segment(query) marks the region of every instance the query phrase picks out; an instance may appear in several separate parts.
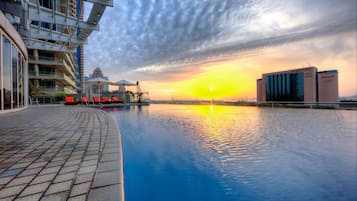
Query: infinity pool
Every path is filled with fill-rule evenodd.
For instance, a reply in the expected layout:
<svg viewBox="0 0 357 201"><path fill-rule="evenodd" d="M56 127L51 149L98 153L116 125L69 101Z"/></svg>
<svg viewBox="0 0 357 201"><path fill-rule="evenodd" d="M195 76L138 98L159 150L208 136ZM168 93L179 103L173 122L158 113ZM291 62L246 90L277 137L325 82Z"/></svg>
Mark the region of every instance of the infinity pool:
<svg viewBox="0 0 357 201"><path fill-rule="evenodd" d="M241 200L270 201L303 201L307 200L320 201L352 201L357 199L356 192L357 171L356 164L356 111L294 109L218 106L156 105L141 107L133 107L122 108L110 110L110 114L117 119L122 137L124 165L125 197L126 201L236 201Z"/></svg>

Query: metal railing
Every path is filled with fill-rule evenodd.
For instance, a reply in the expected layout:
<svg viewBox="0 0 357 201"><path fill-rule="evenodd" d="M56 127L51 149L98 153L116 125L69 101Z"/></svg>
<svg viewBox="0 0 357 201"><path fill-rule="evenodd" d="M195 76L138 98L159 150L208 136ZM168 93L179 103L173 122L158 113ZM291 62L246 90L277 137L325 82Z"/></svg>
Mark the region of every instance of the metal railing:
<svg viewBox="0 0 357 201"><path fill-rule="evenodd" d="M30 77L32 77L46 79L58 79L63 80L64 78L64 76L60 74L56 73L52 73L44 71L40 71L38 75L36 75L36 72L32 71L30 71L29 74Z"/></svg>
<svg viewBox="0 0 357 201"><path fill-rule="evenodd" d="M36 57L32 55L30 55L29 58L29 60L41 61L50 62L62 63L63 59L58 58L54 57L40 56Z"/></svg>

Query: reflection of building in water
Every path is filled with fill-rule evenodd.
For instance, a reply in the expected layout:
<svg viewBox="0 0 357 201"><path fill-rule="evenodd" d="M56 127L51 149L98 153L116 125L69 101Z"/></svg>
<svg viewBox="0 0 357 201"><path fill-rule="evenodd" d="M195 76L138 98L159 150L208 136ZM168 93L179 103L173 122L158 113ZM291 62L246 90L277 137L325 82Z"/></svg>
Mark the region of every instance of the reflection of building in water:
<svg viewBox="0 0 357 201"><path fill-rule="evenodd" d="M263 74L261 79L257 80L257 102L274 101L314 102L338 102L338 72L335 70L330 71L318 72L316 67L308 67L304 68L278 72Z"/></svg>

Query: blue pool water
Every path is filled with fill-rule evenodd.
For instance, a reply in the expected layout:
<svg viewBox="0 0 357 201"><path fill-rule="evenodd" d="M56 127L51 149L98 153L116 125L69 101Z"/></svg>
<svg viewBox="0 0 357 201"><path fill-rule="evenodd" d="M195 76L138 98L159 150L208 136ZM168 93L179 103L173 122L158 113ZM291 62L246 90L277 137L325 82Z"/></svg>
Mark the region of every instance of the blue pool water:
<svg viewBox="0 0 357 201"><path fill-rule="evenodd" d="M240 200L273 201L303 201L307 200L320 201L352 201L357 199L356 192L356 183L357 179L356 168L356 112L350 111L243 107L221 106L154 105L142 107L131 107L115 109L108 112L118 121L120 131L122 135L124 166L125 198L128 201L236 201Z"/></svg>

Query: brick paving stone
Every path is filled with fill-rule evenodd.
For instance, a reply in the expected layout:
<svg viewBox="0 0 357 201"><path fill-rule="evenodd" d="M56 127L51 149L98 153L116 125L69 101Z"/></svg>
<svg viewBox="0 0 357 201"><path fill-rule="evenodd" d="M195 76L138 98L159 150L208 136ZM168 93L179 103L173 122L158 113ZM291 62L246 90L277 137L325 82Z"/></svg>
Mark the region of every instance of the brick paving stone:
<svg viewBox="0 0 357 201"><path fill-rule="evenodd" d="M76 160L67 161L64 166L67 167L65 166L70 166L80 164L81 162L81 160L80 159L76 159Z"/></svg>
<svg viewBox="0 0 357 201"><path fill-rule="evenodd" d="M60 170L59 174L64 174L65 173L77 171L79 167L79 165L75 165L71 166L64 167Z"/></svg>
<svg viewBox="0 0 357 201"><path fill-rule="evenodd" d="M44 167L47 163L48 162L38 162L36 163L32 163L30 166L29 165L27 169L36 168L40 167Z"/></svg>
<svg viewBox="0 0 357 201"><path fill-rule="evenodd" d="M120 170L120 163L117 161L111 161L107 162L103 162L99 163L98 167L97 172L103 172L116 170Z"/></svg>
<svg viewBox="0 0 357 201"><path fill-rule="evenodd" d="M0 198L0 201L13 201L15 198L15 196L11 197L3 198Z"/></svg>
<svg viewBox="0 0 357 201"><path fill-rule="evenodd" d="M46 195L52 194L64 191L66 191L70 190L70 189L72 182L73 181L65 181L67 182L63 182L50 185L49 189L46 191Z"/></svg>
<svg viewBox="0 0 357 201"><path fill-rule="evenodd" d="M18 198L14 200L17 201L39 201L42 194L43 193L40 193L32 195L22 197L18 197Z"/></svg>
<svg viewBox="0 0 357 201"><path fill-rule="evenodd" d="M36 184L45 182L50 181L51 181L55 178L56 174L57 173L53 173L49 174L38 176L30 183L32 184Z"/></svg>
<svg viewBox="0 0 357 201"><path fill-rule="evenodd" d="M23 162L32 162L36 160L36 158L34 157L28 157L21 160Z"/></svg>
<svg viewBox="0 0 357 201"><path fill-rule="evenodd" d="M89 156L85 156L83 159L84 161L88 160L97 159L99 158L98 155L93 155Z"/></svg>
<svg viewBox="0 0 357 201"><path fill-rule="evenodd" d="M43 175L51 173L56 173L60 170L61 166L57 166L57 167L46 168L41 171L39 175Z"/></svg>
<svg viewBox="0 0 357 201"><path fill-rule="evenodd" d="M79 195L81 196L72 197L69 199L67 200L70 201L86 201L87 199L86 200L86 195Z"/></svg>
<svg viewBox="0 0 357 201"><path fill-rule="evenodd" d="M92 173L88 173L80 175L79 174L76 178L75 183L76 184L87 182L92 181L94 177L94 172L90 172Z"/></svg>
<svg viewBox="0 0 357 201"><path fill-rule="evenodd" d="M68 196L68 191L64 192L63 192L47 195L43 197L42 197L40 201L66 201Z"/></svg>
<svg viewBox="0 0 357 201"><path fill-rule="evenodd" d="M83 174L93 172L96 170L96 166L89 166L85 167L81 167L78 172L78 174Z"/></svg>
<svg viewBox="0 0 357 201"><path fill-rule="evenodd" d="M31 164L31 162L25 162L23 163L17 163L13 166L10 168L24 168Z"/></svg>
<svg viewBox="0 0 357 201"><path fill-rule="evenodd" d="M20 195L21 196L25 196L38 193L43 193L47 188L50 184L50 182L45 182L47 183L42 183L28 186Z"/></svg>
<svg viewBox="0 0 357 201"><path fill-rule="evenodd" d="M41 171L42 167L38 167L40 168L27 169L20 174L19 176L21 177L23 176L34 175Z"/></svg>
<svg viewBox="0 0 357 201"><path fill-rule="evenodd" d="M1 174L0 173L0 178L6 177L13 176L18 174L24 170L24 168L17 168L15 169L11 169L7 170Z"/></svg>
<svg viewBox="0 0 357 201"><path fill-rule="evenodd" d="M30 181L36 176L34 175L29 175L31 176L20 177L13 179L8 185L7 183L8 188L10 186L15 186L17 185L30 183Z"/></svg>
<svg viewBox="0 0 357 201"><path fill-rule="evenodd" d="M75 177L76 172L75 174L75 172L71 172L69 173L58 175L57 176L54 181L54 183L57 183L69 180L73 180Z"/></svg>
<svg viewBox="0 0 357 201"><path fill-rule="evenodd" d="M120 171L110 171L108 172L102 172L96 173L94 183L93 181L93 186L94 188L99 187L111 185L115 184L119 184L121 182Z"/></svg>
<svg viewBox="0 0 357 201"><path fill-rule="evenodd" d="M88 197L88 201L116 201L121 200L122 195L120 191L117 189L121 189L121 185L119 184L115 185L113 185L100 188L91 189L91 190Z"/></svg>
<svg viewBox="0 0 357 201"><path fill-rule="evenodd" d="M0 198L4 198L16 195L26 186L24 185L17 185L19 186L15 186L1 189L0 192Z"/></svg>
<svg viewBox="0 0 357 201"><path fill-rule="evenodd" d="M0 185L5 184L7 184L10 180L14 178L14 176L10 176L12 177L6 177L0 178Z"/></svg>
<svg viewBox="0 0 357 201"><path fill-rule="evenodd" d="M101 157L101 161L105 162L106 161L119 161L120 157L118 153L114 153L110 154L103 154L102 159Z"/></svg>
<svg viewBox="0 0 357 201"><path fill-rule="evenodd" d="M84 183L76 185L73 186L70 194L70 197L79 195L83 194L87 194L88 193L90 188L91 182L86 182L88 183Z"/></svg>
<svg viewBox="0 0 357 201"><path fill-rule="evenodd" d="M92 166L97 166L98 161L96 160L87 160L89 161L84 161L81 163L81 167Z"/></svg>
<svg viewBox="0 0 357 201"><path fill-rule="evenodd" d="M62 161L57 161L51 162L47 164L46 168L49 168L58 166L62 166L65 162L65 160L60 160Z"/></svg>

